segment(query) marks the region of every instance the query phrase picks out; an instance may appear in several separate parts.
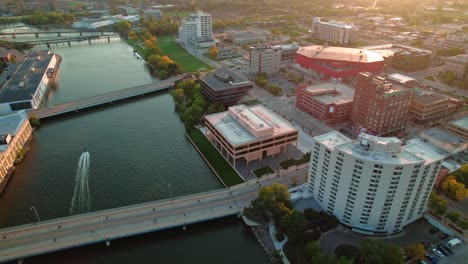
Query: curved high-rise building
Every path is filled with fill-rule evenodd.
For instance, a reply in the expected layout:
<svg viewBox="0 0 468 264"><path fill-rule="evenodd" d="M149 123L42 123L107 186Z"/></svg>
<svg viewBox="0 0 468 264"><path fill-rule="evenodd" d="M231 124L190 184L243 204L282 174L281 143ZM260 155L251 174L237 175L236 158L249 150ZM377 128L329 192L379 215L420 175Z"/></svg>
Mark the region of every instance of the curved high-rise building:
<svg viewBox="0 0 468 264"><path fill-rule="evenodd" d="M325 211L336 216L341 223L352 228L353 231L370 235L390 235L401 231L403 227L421 217L426 209L430 194L444 157L423 146L413 142L402 147L402 143L397 137L378 137L362 133L357 140L352 140L335 131L314 138L315 142L311 155L307 187L317 201Z"/></svg>

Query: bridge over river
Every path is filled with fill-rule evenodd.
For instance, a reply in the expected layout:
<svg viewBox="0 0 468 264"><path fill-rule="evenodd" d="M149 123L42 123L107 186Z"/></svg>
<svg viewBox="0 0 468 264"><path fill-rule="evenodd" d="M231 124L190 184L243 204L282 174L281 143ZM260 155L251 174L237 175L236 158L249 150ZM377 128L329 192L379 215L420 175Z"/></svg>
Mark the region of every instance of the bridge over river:
<svg viewBox="0 0 468 264"><path fill-rule="evenodd" d="M117 102L152 93L168 89L172 87L176 81L183 79L186 75L179 75L165 80L137 86L89 97L45 108L29 110L27 112L29 116L35 116L40 119L52 117L74 112L79 112L80 110L94 108L107 104Z"/></svg>
<svg viewBox="0 0 468 264"><path fill-rule="evenodd" d="M289 184L293 178L300 184L305 182L307 170L303 169L283 176L264 177L257 180L253 180L228 188L152 202L106 210L71 216L8 228L0 229L0 262L19 260L24 258L60 250L100 242L104 242L110 245L111 240L180 226L185 229L187 225L198 222L206 221L228 216L239 215L250 202L257 197L258 192L261 187L269 185L274 182Z"/></svg>

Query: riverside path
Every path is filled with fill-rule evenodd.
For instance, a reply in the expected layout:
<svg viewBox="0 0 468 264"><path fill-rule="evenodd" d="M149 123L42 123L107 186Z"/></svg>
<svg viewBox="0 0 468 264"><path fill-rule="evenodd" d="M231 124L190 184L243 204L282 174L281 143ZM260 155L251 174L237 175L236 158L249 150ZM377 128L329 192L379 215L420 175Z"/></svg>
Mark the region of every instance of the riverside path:
<svg viewBox="0 0 468 264"><path fill-rule="evenodd" d="M79 112L80 110L92 108L106 104L121 101L135 97L168 89L172 87L176 81L183 79L185 75L179 75L166 80L151 83L114 91L80 99L73 101L61 104L44 108L29 110L27 112L29 116L35 116L40 119L56 116L73 112Z"/></svg>
<svg viewBox="0 0 468 264"><path fill-rule="evenodd" d="M99 211L38 222L4 229L0 229L0 262L19 260L24 258L60 250L93 243L104 242L110 245L111 240L180 226L185 226L193 223L205 221L233 215L239 215L250 202L257 197L260 188L276 182L290 185L293 179L299 183L305 183L307 169L302 169L282 176L264 177L260 179L248 181L226 189L222 189L170 199Z"/></svg>

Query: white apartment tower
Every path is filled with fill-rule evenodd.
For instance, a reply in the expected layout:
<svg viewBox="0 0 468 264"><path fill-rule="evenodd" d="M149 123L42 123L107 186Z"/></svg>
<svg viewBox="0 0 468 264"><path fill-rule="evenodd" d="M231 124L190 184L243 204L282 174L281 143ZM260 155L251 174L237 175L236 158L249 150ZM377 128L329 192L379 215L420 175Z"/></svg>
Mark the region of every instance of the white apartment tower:
<svg viewBox="0 0 468 264"><path fill-rule="evenodd" d="M193 13L187 18L181 21L181 25L179 28L178 36L180 41L185 44L187 44L188 40L193 39L212 39L212 16L199 10L197 13Z"/></svg>
<svg viewBox="0 0 468 264"><path fill-rule="evenodd" d="M369 235L388 235L400 232L405 226L421 217L426 209L430 194L444 157L417 143L412 143L402 146L402 142L397 137L377 137L362 133L358 137L356 142L334 131L314 138L315 144L312 150L307 184L307 188L325 211L336 216L341 223L352 228L353 231Z"/></svg>
<svg viewBox="0 0 468 264"><path fill-rule="evenodd" d="M331 21L323 22L320 18L316 17L317 18L313 18L312 31L313 36L318 39L334 43L348 44L350 40L350 36L352 25L343 22Z"/></svg>

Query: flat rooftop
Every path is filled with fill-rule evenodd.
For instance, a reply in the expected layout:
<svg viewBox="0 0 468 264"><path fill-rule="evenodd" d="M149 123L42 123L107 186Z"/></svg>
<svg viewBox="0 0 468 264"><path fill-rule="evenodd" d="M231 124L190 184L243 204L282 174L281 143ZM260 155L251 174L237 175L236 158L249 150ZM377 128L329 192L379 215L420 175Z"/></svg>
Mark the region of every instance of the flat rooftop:
<svg viewBox="0 0 468 264"><path fill-rule="evenodd" d="M314 24L316 21L318 24L327 25L340 28L351 29L352 27L352 25L344 22L336 21L333 20L329 21L321 21L321 19L317 20L314 20Z"/></svg>
<svg viewBox="0 0 468 264"><path fill-rule="evenodd" d="M12 136L16 135L21 126L28 118L27 114L23 111L19 111L19 112L13 114L2 116L0 116L0 135L5 135L9 134ZM0 151L4 151L7 147L8 145L6 144L4 145L0 145Z"/></svg>
<svg viewBox="0 0 468 264"><path fill-rule="evenodd" d="M411 81L415 81L415 79L411 77L398 73L394 73L389 75L388 74L388 79L404 84Z"/></svg>
<svg viewBox="0 0 468 264"><path fill-rule="evenodd" d="M201 76L201 81L207 85L213 90L219 91L233 88L242 87L248 85L253 85L249 80L242 76L227 68L224 67L217 70L208 73L202 77Z"/></svg>
<svg viewBox="0 0 468 264"><path fill-rule="evenodd" d="M242 105L229 107L229 111L213 114L205 116L205 119L212 124L217 131L233 146L242 145L252 142L269 138L284 134L292 133L297 131L288 121L262 105L257 105L249 107ZM254 135L255 132L265 132L269 135L258 137ZM238 120L241 118L248 121L242 123ZM231 111L239 114L237 115L230 113Z"/></svg>
<svg viewBox="0 0 468 264"><path fill-rule="evenodd" d="M450 124L452 124L460 127L464 129L468 129L468 116L465 116L461 118L450 122Z"/></svg>
<svg viewBox="0 0 468 264"><path fill-rule="evenodd" d="M316 45L312 46L300 47L297 53L310 58L331 60L342 61L357 62L366 63L379 62L384 60L382 55L376 52L363 49L349 48L339 47L325 46Z"/></svg>
<svg viewBox="0 0 468 264"><path fill-rule="evenodd" d="M311 93L314 98L325 104L333 104L331 103L339 104L343 104L352 102L354 97L354 89L353 89L346 85L341 83L332 83L324 83L316 85L311 85L306 88L307 91Z"/></svg>
<svg viewBox="0 0 468 264"><path fill-rule="evenodd" d="M448 61L462 63L462 64L464 63L468 63L468 54L460 54L455 56L449 57L446 59Z"/></svg>
<svg viewBox="0 0 468 264"><path fill-rule="evenodd" d="M48 68L47 68L54 54L47 51L42 51L40 52L31 52L26 56L24 60L2 74L6 76L11 76L9 80L0 88L0 103L5 103L31 100L32 96L35 94L42 79Z"/></svg>
<svg viewBox="0 0 468 264"><path fill-rule="evenodd" d="M427 91L416 89L415 97L412 99L423 104L430 104L441 101L447 101L449 98L445 96L431 91Z"/></svg>
<svg viewBox="0 0 468 264"><path fill-rule="evenodd" d="M424 162L427 164L437 160L443 159L444 157L430 149L416 143L411 143L400 148L401 141L393 137L388 138L382 137L377 137L361 133L359 139L373 140L375 144L382 145L381 147L368 148L362 144L362 142L353 141L337 132L334 131L326 134L314 137L314 139L331 149L337 148L341 151L360 159L387 164L408 164ZM397 147L399 151L393 152L388 152L384 150L395 149ZM376 150L378 148L385 151ZM385 145L390 144L389 147Z"/></svg>

